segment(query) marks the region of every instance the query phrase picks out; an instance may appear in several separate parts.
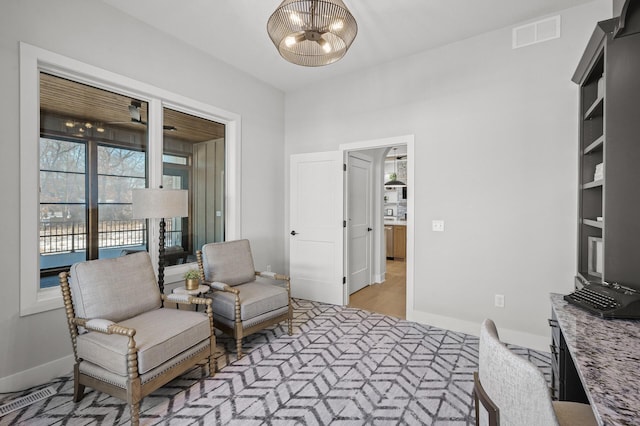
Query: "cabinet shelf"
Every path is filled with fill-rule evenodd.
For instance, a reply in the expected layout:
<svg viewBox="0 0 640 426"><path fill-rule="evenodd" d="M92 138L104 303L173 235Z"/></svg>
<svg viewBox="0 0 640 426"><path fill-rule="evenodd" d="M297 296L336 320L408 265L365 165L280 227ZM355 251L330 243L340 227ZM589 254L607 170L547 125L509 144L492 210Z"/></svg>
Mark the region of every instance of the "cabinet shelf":
<svg viewBox="0 0 640 426"><path fill-rule="evenodd" d="M605 139L604 135L602 135L584 149L584 155L586 155L602 149L603 148L604 140Z"/></svg>
<svg viewBox="0 0 640 426"><path fill-rule="evenodd" d="M594 117L602 115L603 111L604 98L600 95L588 109L585 113L584 116L584 120L588 120Z"/></svg>
<svg viewBox="0 0 640 426"><path fill-rule="evenodd" d="M599 221L591 219L583 219L583 224L593 227L601 229L603 229L603 221Z"/></svg>
<svg viewBox="0 0 640 426"><path fill-rule="evenodd" d="M602 179L598 180L597 180L583 184L582 188L585 189L589 189L598 187L602 187L603 185L604 180Z"/></svg>

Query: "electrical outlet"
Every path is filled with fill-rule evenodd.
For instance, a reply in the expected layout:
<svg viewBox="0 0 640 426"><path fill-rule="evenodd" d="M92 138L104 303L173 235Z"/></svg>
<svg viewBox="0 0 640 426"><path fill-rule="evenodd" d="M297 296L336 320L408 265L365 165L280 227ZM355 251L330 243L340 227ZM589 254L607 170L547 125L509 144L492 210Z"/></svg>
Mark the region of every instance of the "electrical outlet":
<svg viewBox="0 0 640 426"><path fill-rule="evenodd" d="M444 221L442 220L432 220L432 231L439 232L444 232Z"/></svg>
<svg viewBox="0 0 640 426"><path fill-rule="evenodd" d="M500 294L496 294L494 298L495 307L504 308L505 304L505 299L504 295Z"/></svg>
<svg viewBox="0 0 640 426"><path fill-rule="evenodd" d="M269 264L270 265L266 265L266 270L267 272L271 272L271 265Z"/></svg>

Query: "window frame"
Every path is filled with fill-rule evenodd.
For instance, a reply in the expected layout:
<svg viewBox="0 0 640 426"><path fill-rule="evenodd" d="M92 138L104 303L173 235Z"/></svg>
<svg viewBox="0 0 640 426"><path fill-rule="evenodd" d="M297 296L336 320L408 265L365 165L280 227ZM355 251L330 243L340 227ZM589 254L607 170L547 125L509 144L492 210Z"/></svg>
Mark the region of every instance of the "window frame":
<svg viewBox="0 0 640 426"><path fill-rule="evenodd" d="M236 114L118 74L21 42L20 47L20 251L20 317L64 307L59 287L40 289L38 213L39 199L39 108L39 73L44 72L106 90L112 91L148 102L148 141L148 187L160 187L162 180L162 167L163 107L168 108L224 124L225 128L225 239L241 239L241 116ZM149 252L153 262L157 265L158 255L159 220L149 220ZM177 281L193 264L184 264L165 268L165 282Z"/></svg>

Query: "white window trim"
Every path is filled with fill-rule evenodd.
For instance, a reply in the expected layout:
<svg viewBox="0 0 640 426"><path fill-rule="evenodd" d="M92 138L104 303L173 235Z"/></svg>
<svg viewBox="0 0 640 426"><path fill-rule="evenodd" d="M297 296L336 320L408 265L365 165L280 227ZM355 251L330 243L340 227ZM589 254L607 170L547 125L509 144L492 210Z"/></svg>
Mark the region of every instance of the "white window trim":
<svg viewBox="0 0 640 426"><path fill-rule="evenodd" d="M158 187L162 180L160 163L153 161L162 158L161 146L158 142L162 136L162 108L166 107L220 123L225 124L225 165L226 169L225 206L225 239L241 239L241 119L239 115L82 62L21 42L20 47L20 250L20 315L24 316L63 307L62 295L59 288L40 289L38 217L39 189L39 75L41 71L107 90L116 92L149 102L149 157L150 161L149 182L150 187ZM149 243L149 253L157 265L158 251L158 227L156 222L151 228ZM167 268L167 275L181 274L190 265L179 265Z"/></svg>

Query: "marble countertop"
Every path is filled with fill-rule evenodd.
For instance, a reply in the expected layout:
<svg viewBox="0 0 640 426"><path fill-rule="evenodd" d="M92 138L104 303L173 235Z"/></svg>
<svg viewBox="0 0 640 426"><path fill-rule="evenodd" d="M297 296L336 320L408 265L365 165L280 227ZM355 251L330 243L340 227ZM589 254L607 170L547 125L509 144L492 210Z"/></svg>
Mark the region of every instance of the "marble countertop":
<svg viewBox="0 0 640 426"><path fill-rule="evenodd" d="M384 225L404 226L406 226L407 221L406 220L392 219L386 219L385 217L384 221Z"/></svg>
<svg viewBox="0 0 640 426"><path fill-rule="evenodd" d="M599 424L604 425L640 425L640 320L609 320L600 318L563 300L563 296L559 294L551 294L551 304L580 377Z"/></svg>

